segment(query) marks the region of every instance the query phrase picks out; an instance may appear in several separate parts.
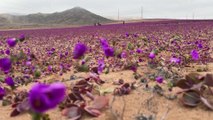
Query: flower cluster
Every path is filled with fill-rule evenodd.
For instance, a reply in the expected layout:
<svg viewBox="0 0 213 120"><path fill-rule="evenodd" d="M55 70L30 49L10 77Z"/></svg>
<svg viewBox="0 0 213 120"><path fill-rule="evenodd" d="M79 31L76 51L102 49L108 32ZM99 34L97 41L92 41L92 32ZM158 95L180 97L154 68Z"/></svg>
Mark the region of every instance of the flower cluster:
<svg viewBox="0 0 213 120"><path fill-rule="evenodd" d="M103 50L106 57L113 57L114 55L114 48L111 47L108 43L106 39L101 39L100 42Z"/></svg>

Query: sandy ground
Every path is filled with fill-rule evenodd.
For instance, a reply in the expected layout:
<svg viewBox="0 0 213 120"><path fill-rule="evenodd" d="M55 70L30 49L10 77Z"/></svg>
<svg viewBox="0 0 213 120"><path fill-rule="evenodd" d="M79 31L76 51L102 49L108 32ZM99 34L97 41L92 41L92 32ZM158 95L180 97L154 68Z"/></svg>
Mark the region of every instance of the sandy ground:
<svg viewBox="0 0 213 120"><path fill-rule="evenodd" d="M149 115L154 115L156 116L156 120L163 120L162 117L165 120L212 120L213 116L212 111L207 110L205 106L201 105L195 108L187 108L180 104L179 99L176 99L172 101L165 98L156 94L154 94L148 91L144 90L143 86L133 91L132 90L131 94L121 97L119 96L115 98L115 102L113 104L113 110L117 111L117 113L121 113L122 109L123 111L124 102L125 100L124 120L134 120L136 116L139 116L140 114ZM106 88L112 87L113 88L117 86L111 84L114 80L118 80L120 78L124 79L126 82L130 82L134 81L133 74L132 76L132 71L122 71L120 72L116 72L105 75L105 74L101 75L101 79L105 80L107 82L101 87ZM29 120L31 119L30 115L26 114L21 115L13 118L9 117L9 115L12 110L10 106L6 106L8 107L0 107L0 120ZM99 117L95 118L94 117L84 116L83 120L115 120L109 108L106 108ZM58 109L57 109L47 112L50 114L51 120L68 120L64 117L63 117ZM59 79L60 79L59 75L54 75L43 78L43 80L47 80L52 78ZM70 75L74 74L71 71L70 73L64 74L61 78L62 78L69 79ZM79 77L84 77L88 75L85 73L76 73L75 75ZM213 72L213 65L212 62L209 66L209 72ZM140 71L142 74L146 72L144 68L140 68ZM179 90L176 87L170 94L172 94ZM29 89L31 85L30 85L20 89ZM110 100L112 101L113 96L109 94ZM188 72L193 71L193 69L189 70L191 71L187 70ZM166 85L162 85L164 89ZM72 82L67 82L68 85Z"/></svg>

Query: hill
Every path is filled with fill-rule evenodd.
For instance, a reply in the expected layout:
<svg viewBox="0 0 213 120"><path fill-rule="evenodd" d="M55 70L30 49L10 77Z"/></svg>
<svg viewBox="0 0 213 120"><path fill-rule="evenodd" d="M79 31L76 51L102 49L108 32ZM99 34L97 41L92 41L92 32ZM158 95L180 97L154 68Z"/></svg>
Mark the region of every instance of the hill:
<svg viewBox="0 0 213 120"><path fill-rule="evenodd" d="M87 10L80 7L74 7L74 8L60 12L57 12L48 14L40 13L25 15L10 15L8 14L0 15L0 22L1 24L14 25L25 25L23 26L32 25L40 25L38 26L45 25L43 26L48 25L46 26L53 25L91 25L98 22L101 23L105 23L114 22L111 20L95 14Z"/></svg>

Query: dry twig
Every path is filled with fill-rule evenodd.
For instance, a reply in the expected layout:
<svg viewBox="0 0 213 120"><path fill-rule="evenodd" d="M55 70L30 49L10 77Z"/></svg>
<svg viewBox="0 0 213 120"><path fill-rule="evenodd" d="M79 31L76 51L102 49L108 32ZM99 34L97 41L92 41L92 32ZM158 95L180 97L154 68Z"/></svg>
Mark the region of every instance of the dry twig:
<svg viewBox="0 0 213 120"><path fill-rule="evenodd" d="M167 110L162 117L161 120L165 120L166 117L171 109L171 107L167 106Z"/></svg>

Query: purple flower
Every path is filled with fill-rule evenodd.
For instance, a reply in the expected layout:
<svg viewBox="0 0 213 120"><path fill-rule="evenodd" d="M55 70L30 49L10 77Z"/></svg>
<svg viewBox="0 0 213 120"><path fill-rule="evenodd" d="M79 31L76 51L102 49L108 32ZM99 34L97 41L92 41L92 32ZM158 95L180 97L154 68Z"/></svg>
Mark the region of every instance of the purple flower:
<svg viewBox="0 0 213 120"><path fill-rule="evenodd" d="M62 70L64 69L64 65L62 64L61 63L59 67L61 71Z"/></svg>
<svg viewBox="0 0 213 120"><path fill-rule="evenodd" d="M149 55L150 60L151 59L154 59L155 57L155 53L153 52L152 51Z"/></svg>
<svg viewBox="0 0 213 120"><path fill-rule="evenodd" d="M2 71L7 72L11 69L12 62L11 61L9 58L1 58L0 61L0 67Z"/></svg>
<svg viewBox="0 0 213 120"><path fill-rule="evenodd" d="M138 37L138 35L136 34L134 34L134 37Z"/></svg>
<svg viewBox="0 0 213 120"><path fill-rule="evenodd" d="M98 73L102 73L105 67L105 64L103 59L101 60L99 60L98 63Z"/></svg>
<svg viewBox="0 0 213 120"><path fill-rule="evenodd" d="M196 50L192 50L190 54L193 60L198 60L199 58L199 54Z"/></svg>
<svg viewBox="0 0 213 120"><path fill-rule="evenodd" d="M15 84L12 77L6 77L5 79L5 83L10 86L13 87Z"/></svg>
<svg viewBox="0 0 213 120"><path fill-rule="evenodd" d="M129 53L131 54L129 55L133 55L134 53L134 51L132 49Z"/></svg>
<svg viewBox="0 0 213 120"><path fill-rule="evenodd" d="M61 59L65 56L61 53L59 54L60 58Z"/></svg>
<svg viewBox="0 0 213 120"><path fill-rule="evenodd" d="M48 66L48 70L51 71L52 71L52 66Z"/></svg>
<svg viewBox="0 0 213 120"><path fill-rule="evenodd" d="M64 84L60 83L54 83L49 85L38 83L37 82L32 88L29 93L29 102L31 107L35 112L42 113L50 109L55 108L58 104L64 100L66 88L65 88Z"/></svg>
<svg viewBox="0 0 213 120"><path fill-rule="evenodd" d="M159 76L155 79L158 83L163 83L163 77Z"/></svg>
<svg viewBox="0 0 213 120"><path fill-rule="evenodd" d="M30 66L31 64L30 60L29 62L28 60L26 63L27 66Z"/></svg>
<svg viewBox="0 0 213 120"><path fill-rule="evenodd" d="M121 54L121 58L126 58L127 56L126 52L122 52Z"/></svg>
<svg viewBox="0 0 213 120"><path fill-rule="evenodd" d="M4 51L2 49L0 52L2 54L4 54Z"/></svg>
<svg viewBox="0 0 213 120"><path fill-rule="evenodd" d="M8 55L10 55L10 50L8 49L4 52Z"/></svg>
<svg viewBox="0 0 213 120"><path fill-rule="evenodd" d="M83 66L86 62L84 58L81 62L81 63Z"/></svg>
<svg viewBox="0 0 213 120"><path fill-rule="evenodd" d="M5 95L6 94L4 89L0 87L0 100L2 100Z"/></svg>
<svg viewBox="0 0 213 120"><path fill-rule="evenodd" d="M100 40L101 45L103 49L107 47L109 47L109 45L106 39L102 38Z"/></svg>
<svg viewBox="0 0 213 120"><path fill-rule="evenodd" d="M54 52L55 50L55 48L51 48L51 51Z"/></svg>
<svg viewBox="0 0 213 120"><path fill-rule="evenodd" d="M128 37L129 37L129 33L126 33L125 36Z"/></svg>
<svg viewBox="0 0 213 120"><path fill-rule="evenodd" d="M60 72L59 75L62 76L63 74L63 72Z"/></svg>
<svg viewBox="0 0 213 120"><path fill-rule="evenodd" d="M87 49L86 45L85 45L81 43L77 43L75 46L73 54L74 58L74 59L78 59L84 55Z"/></svg>
<svg viewBox="0 0 213 120"><path fill-rule="evenodd" d="M16 38L9 38L8 40L7 38L7 43L10 47L14 47L15 46L17 42Z"/></svg>
<svg viewBox="0 0 213 120"><path fill-rule="evenodd" d="M66 57L68 55L68 51L66 51L65 54Z"/></svg>
<svg viewBox="0 0 213 120"><path fill-rule="evenodd" d="M142 50L138 48L136 51L138 53L142 53Z"/></svg>
<svg viewBox="0 0 213 120"><path fill-rule="evenodd" d="M200 50L201 49L203 48L202 44L199 43L197 46Z"/></svg>
<svg viewBox="0 0 213 120"><path fill-rule="evenodd" d="M106 56L109 57L113 57L114 55L114 49L111 47L107 47L103 49Z"/></svg>
<svg viewBox="0 0 213 120"><path fill-rule="evenodd" d="M180 63L180 59L178 58L173 57L171 58L170 59L170 63Z"/></svg>
<svg viewBox="0 0 213 120"><path fill-rule="evenodd" d="M102 38L101 40L100 38L100 41L102 48L104 52L107 57L111 57L114 56L114 49L111 47L109 45L107 41L107 40Z"/></svg>
<svg viewBox="0 0 213 120"><path fill-rule="evenodd" d="M136 65L132 65L130 68L133 72L137 72L137 66Z"/></svg>
<svg viewBox="0 0 213 120"><path fill-rule="evenodd" d="M19 39L22 43L25 39L25 35L23 34L21 34L19 38Z"/></svg>
<svg viewBox="0 0 213 120"><path fill-rule="evenodd" d="M54 54L54 51L47 51L47 54L50 55Z"/></svg>

